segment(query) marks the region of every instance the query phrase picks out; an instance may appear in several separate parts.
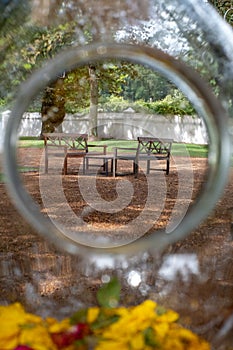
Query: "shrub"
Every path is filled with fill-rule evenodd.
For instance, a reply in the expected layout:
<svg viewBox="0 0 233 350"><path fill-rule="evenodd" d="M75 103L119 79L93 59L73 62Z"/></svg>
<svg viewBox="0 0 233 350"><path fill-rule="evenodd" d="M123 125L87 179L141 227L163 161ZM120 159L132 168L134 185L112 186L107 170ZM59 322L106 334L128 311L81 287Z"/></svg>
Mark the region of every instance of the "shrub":
<svg viewBox="0 0 233 350"><path fill-rule="evenodd" d="M136 113L150 113L164 115L192 115L195 113L194 109L188 100L180 93L175 91L174 95L168 95L162 100L157 101L153 102L146 102L142 100L138 100L134 102L129 101L125 100L121 97L112 96L107 100L100 105L100 109L105 112L122 112L128 109L128 108L132 108Z"/></svg>

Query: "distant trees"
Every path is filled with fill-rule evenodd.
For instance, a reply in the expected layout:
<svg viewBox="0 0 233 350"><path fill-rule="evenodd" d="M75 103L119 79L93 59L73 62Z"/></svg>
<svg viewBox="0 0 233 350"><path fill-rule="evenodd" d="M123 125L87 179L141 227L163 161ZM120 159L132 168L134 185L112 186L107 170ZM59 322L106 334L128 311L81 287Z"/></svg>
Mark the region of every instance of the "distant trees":
<svg viewBox="0 0 233 350"><path fill-rule="evenodd" d="M105 20L104 15L100 9L96 9L96 0L85 1L80 3L74 0L69 0L65 2L61 0L49 1L50 6L45 2L31 0L19 1L8 0L5 7L0 3L1 16L0 21L0 73L1 77L0 94L0 105L12 103L18 86L23 81L37 68L41 66L45 60L53 57L59 52L71 46L84 45L100 38L102 34L101 24ZM54 131L61 123L67 110L73 112L89 107L91 125L90 132L93 136L97 136L97 115L99 102L115 96L130 101L142 101L146 104L162 100L169 96L168 100L173 97L177 102L177 95L174 86L160 75L146 67L126 62L113 60L108 62L99 62L67 72L64 77L59 77L38 96L33 105L42 112L42 131ZM180 31L181 44L185 47L182 52L179 45L173 47L181 54L186 55L185 59L195 62L196 68L205 73L201 60L195 60L195 45L200 45L201 37L192 35L192 29L195 33L196 28L192 28L187 21L182 28L178 22L174 36ZM129 24L127 42L136 42L140 40L149 45L154 41L161 40L162 36L169 36L170 30L160 26L158 31L153 35L153 31L155 27L153 23L146 27L145 22L136 29ZM223 17L231 7L230 0L209 0L217 9ZM113 36L119 26L120 18L114 17L114 21L108 21L105 30L109 30ZM193 51L185 46L185 36L187 32L185 25L189 29L192 36ZM172 15L164 12L160 14L167 18L160 18L161 22L168 19L175 20ZM111 8L107 0L100 0L105 9ZM122 8L126 11L131 11L127 4L121 4ZM140 15L132 12L132 18ZM98 16L93 17L97 10ZM30 7L33 2L33 12ZM164 45L169 45L169 39ZM38 103L43 103L40 108Z"/></svg>
<svg viewBox="0 0 233 350"><path fill-rule="evenodd" d="M140 65L135 65L134 68L136 73L133 78L129 75L126 80L126 84L122 88L122 96L126 99L133 101L142 100L146 102L150 102L162 99L171 92L174 87L170 82L159 74L152 70L144 66Z"/></svg>

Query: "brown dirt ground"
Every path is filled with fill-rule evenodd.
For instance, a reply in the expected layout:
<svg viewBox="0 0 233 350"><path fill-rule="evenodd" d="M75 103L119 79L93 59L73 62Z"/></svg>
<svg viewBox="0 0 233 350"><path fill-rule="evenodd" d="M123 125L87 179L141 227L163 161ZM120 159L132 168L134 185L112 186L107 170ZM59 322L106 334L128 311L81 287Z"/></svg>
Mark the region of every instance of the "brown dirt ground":
<svg viewBox="0 0 233 350"><path fill-rule="evenodd" d="M115 262L115 265L99 268L92 258L80 256L73 256L65 252L60 251L37 234L24 219L20 216L10 200L4 184L0 182L0 225L1 229L0 252L0 304L6 304L17 301L22 302L29 311L36 312L44 316L52 313L59 318L67 315L79 306L96 304L95 293L106 276L117 275L122 282L122 300L124 304L133 304L141 301L148 297L153 298L176 309L181 313L183 322L210 340L233 311L233 236L232 228L233 194L233 174L232 170L223 196L210 216L201 224L184 240L171 245L163 252L155 256L143 253L137 257L131 257L123 262ZM94 210L85 214L84 220L99 230L112 230L113 235L116 227L121 223L125 224L137 216L144 206L147 195L147 186L145 186L145 177L141 174L137 180L131 175L116 177L116 179L99 175L97 183L97 187L103 199L107 201L112 200L117 197L116 190L116 183L126 178L133 183L134 195L130 207L114 215L100 214ZM199 277L192 275L188 281L178 275L175 282L163 280L158 272L164 257L183 254L189 259L190 254L195 254L198 259L200 268ZM38 166L42 151L38 149L20 149L19 164L32 168L22 174L22 179L28 191L40 206L42 211L47 215L40 196ZM70 172L67 176L63 176L63 187L66 198L73 211L78 215L84 211L86 205L77 189L77 165L71 161L69 168ZM166 180L167 191L165 205L153 230L165 227L177 196L177 186L178 176L173 162L170 173ZM206 163L204 159L193 158L192 162L194 178L194 184L191 202L195 200L205 181ZM142 281L138 286L134 287L128 283L128 277L131 270L140 272ZM187 199L184 192L181 199L181 203ZM92 176L86 176L87 180Z"/></svg>

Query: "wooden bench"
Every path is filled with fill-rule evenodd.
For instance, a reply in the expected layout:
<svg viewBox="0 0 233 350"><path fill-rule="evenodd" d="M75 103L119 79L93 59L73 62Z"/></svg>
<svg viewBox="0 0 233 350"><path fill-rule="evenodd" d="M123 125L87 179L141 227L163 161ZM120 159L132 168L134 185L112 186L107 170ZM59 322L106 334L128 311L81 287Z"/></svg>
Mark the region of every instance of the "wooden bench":
<svg viewBox="0 0 233 350"><path fill-rule="evenodd" d="M107 146L105 145L92 145L88 144L88 134L66 133L44 133L43 136L44 140L45 156L45 173L48 173L48 162L50 150L53 155L60 156L64 156L64 167L63 165L65 175L67 174L68 162L68 158L82 158L86 156L86 154L90 152L90 149L99 148L102 150L100 151L96 151L95 154L106 154L106 150Z"/></svg>
<svg viewBox="0 0 233 350"><path fill-rule="evenodd" d="M166 166L164 170L166 171L166 175L170 174L169 173L170 167L170 161L171 149L173 141L172 139L164 138L142 137L138 137L137 140L138 141L137 148L127 148L119 147L115 148L115 168L117 173L117 160L128 160L133 162L133 172L137 178L138 174L139 165L140 161L147 161L147 169L146 173L149 174L151 170L158 170L151 168L151 162L155 160L158 161L162 160L166 162Z"/></svg>

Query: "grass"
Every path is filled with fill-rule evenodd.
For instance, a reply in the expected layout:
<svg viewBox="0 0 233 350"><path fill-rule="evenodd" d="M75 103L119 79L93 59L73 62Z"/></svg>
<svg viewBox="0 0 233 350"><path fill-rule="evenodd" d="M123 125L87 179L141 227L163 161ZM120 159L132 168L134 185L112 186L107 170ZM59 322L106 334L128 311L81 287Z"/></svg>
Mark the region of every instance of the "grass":
<svg viewBox="0 0 233 350"><path fill-rule="evenodd" d="M208 145L189 144L179 143L173 143L172 148L172 154L175 156L187 156L187 151L190 157L202 158L206 158L208 155ZM91 141L90 144L108 145L108 152L112 152L115 147L137 148L137 141L121 140L116 140L110 139L112 140ZM24 137L19 139L19 147L38 148L43 148L45 143L41 140L35 137ZM4 174L0 174L0 182L4 182ZM26 170L24 169L19 169L20 173ZM232 158L231 166L233 166L233 156ZM34 169L30 169L33 171Z"/></svg>
<svg viewBox="0 0 233 350"><path fill-rule="evenodd" d="M5 175L2 173L0 173L0 183L4 183L6 180Z"/></svg>
<svg viewBox="0 0 233 350"><path fill-rule="evenodd" d="M208 155L208 145L187 144L176 143L174 143L172 147L172 154L175 155L180 155L178 156L186 155L185 149L188 152L190 157L195 157L206 158Z"/></svg>
<svg viewBox="0 0 233 350"><path fill-rule="evenodd" d="M175 155L181 156L183 155L187 155L187 151L191 157L207 157L208 153L208 146L206 145L189 144L177 143L173 143L172 148L172 154ZM125 140L115 140L110 139L112 140L91 141L90 144L108 145L108 152L112 152L115 147L137 148L137 141ZM43 140L39 140L38 138L32 137L24 137L19 139L19 147L39 148L43 148L44 145Z"/></svg>
<svg viewBox="0 0 233 350"><path fill-rule="evenodd" d="M172 148L172 154L174 155L183 156L187 155L187 151L191 157L199 157L204 158L208 156L208 145L185 144L183 144L185 143L173 143ZM137 148L137 141L119 140L106 140L102 141L98 141L99 144L104 144L108 145L108 151L110 152L112 151L114 147L122 147L133 148ZM96 142L92 142L90 143L94 143Z"/></svg>
<svg viewBox="0 0 233 350"><path fill-rule="evenodd" d="M44 141L39 139L36 137L21 137L19 140L19 147L38 148L43 148L44 146Z"/></svg>

